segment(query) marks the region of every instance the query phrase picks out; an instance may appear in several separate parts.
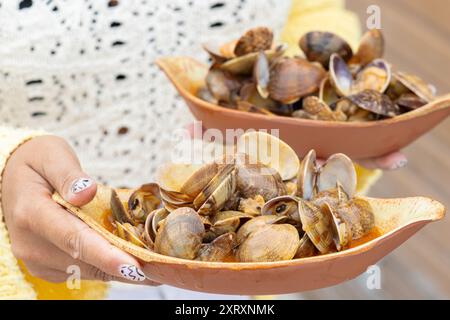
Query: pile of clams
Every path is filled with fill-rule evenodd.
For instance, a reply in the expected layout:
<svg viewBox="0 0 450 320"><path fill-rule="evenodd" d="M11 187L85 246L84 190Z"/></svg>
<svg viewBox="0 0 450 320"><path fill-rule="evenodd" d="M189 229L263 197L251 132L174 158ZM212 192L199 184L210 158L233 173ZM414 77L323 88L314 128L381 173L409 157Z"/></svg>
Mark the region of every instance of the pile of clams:
<svg viewBox="0 0 450 320"><path fill-rule="evenodd" d="M384 48L384 39L380 30L374 29L367 32L362 38L355 54L348 43L337 35L329 32L316 31L310 32L301 37L299 45L305 56L284 56L286 45L273 45L273 33L269 28L259 27L248 31L237 40L220 46L209 43L203 45L213 61L205 80L206 86L198 91L197 96L205 101L225 107L259 114L288 116L306 119L334 121L367 121L391 118L418 108L431 102L435 95L435 88L416 76L398 71L393 71L392 66L383 58Z"/></svg>
<svg viewBox="0 0 450 320"><path fill-rule="evenodd" d="M202 165L194 165L171 163L160 167L156 176L156 182L143 185L132 193L127 203L122 203L114 189L111 196L112 222L114 234L134 244L161 254L190 260L230 262L263 262L287 260L335 252L348 249L353 240L362 238L374 228L374 216L370 205L364 200L355 196L356 184L356 174L352 161L343 154L334 154L321 166L317 165L315 151L311 150L301 162L289 146L274 136L260 132L251 132L241 136L232 152L213 162Z"/></svg>

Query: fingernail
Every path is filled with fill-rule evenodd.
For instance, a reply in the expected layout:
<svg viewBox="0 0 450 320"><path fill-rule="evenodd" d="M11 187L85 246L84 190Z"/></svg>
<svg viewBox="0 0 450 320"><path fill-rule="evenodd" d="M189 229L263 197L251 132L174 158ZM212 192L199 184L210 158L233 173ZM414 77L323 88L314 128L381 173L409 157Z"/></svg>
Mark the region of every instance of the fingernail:
<svg viewBox="0 0 450 320"><path fill-rule="evenodd" d="M406 159L401 159L392 166L391 165L391 170L394 170L399 169L405 166L408 162L408 160Z"/></svg>
<svg viewBox="0 0 450 320"><path fill-rule="evenodd" d="M92 179L88 178L81 178L76 180L72 183L71 190L72 193L76 194L88 188L92 185L93 182Z"/></svg>
<svg viewBox="0 0 450 320"><path fill-rule="evenodd" d="M135 266L136 265L122 264L119 269L121 274L125 279L137 282L141 282L145 280L146 278L142 270Z"/></svg>

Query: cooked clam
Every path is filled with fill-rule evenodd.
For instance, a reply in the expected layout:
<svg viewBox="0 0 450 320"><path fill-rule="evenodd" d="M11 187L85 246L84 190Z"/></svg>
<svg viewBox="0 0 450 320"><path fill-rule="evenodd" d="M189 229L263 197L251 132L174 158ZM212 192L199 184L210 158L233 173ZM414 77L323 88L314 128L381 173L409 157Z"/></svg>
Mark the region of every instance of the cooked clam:
<svg viewBox="0 0 450 320"><path fill-rule="evenodd" d="M274 224L282 223L287 220L287 216L267 215L255 217L243 224L237 233L237 245L241 244L251 233L259 229L264 226Z"/></svg>
<svg viewBox="0 0 450 320"><path fill-rule="evenodd" d="M271 70L268 90L271 98L285 104L290 104L296 102L301 98L318 90L321 82L325 76L325 72L323 68L306 60L299 58L286 58L278 60Z"/></svg>
<svg viewBox="0 0 450 320"><path fill-rule="evenodd" d="M350 61L350 64L366 65L376 59L382 58L384 51L384 37L379 29L372 29L365 33L362 38L360 42L359 47L356 53Z"/></svg>
<svg viewBox="0 0 450 320"><path fill-rule="evenodd" d="M161 204L161 199L159 186L155 183L148 183L150 184L145 184L133 192L128 201L128 208L133 219L142 222L144 222L149 213L158 208Z"/></svg>
<svg viewBox="0 0 450 320"><path fill-rule="evenodd" d="M298 209L298 201L296 197L290 196L282 196L273 198L265 203L261 211L261 215L267 215L284 216L295 222L300 222L300 219Z"/></svg>
<svg viewBox="0 0 450 320"><path fill-rule="evenodd" d="M297 176L297 195L302 198L308 200L312 198L315 192L315 187L317 174L317 170L316 155L315 150L310 150L307 154L303 159Z"/></svg>
<svg viewBox="0 0 450 320"><path fill-rule="evenodd" d="M203 223L198 214L192 208L180 208L170 213L162 222L157 232L155 240L155 251L165 255L192 260L196 258L201 247L203 237L205 230Z"/></svg>
<svg viewBox="0 0 450 320"><path fill-rule="evenodd" d="M287 224L271 224L260 228L252 232L246 238L239 246L236 253L237 259L242 262L265 262L287 260L292 259L296 254L300 241L297 229L291 225Z"/></svg>
<svg viewBox="0 0 450 320"><path fill-rule="evenodd" d="M276 170L284 181L289 180L295 177L299 168L299 161L298 157L293 149L283 141L272 135L261 132L250 132L241 136L238 141L236 148L238 153L242 153L248 155L250 163L255 164L260 163Z"/></svg>
<svg viewBox="0 0 450 320"><path fill-rule="evenodd" d="M375 114L387 117L394 117L400 113L399 107L394 103L392 101L388 96L373 90L365 90L356 94L348 96L347 99L349 100L360 108L371 112Z"/></svg>
<svg viewBox="0 0 450 320"><path fill-rule="evenodd" d="M202 245L195 260L203 261L220 262L225 261L233 257L233 250L235 246L235 241L236 235L231 232L229 233L223 234L215 239L211 242L206 244L202 244Z"/></svg>
<svg viewBox="0 0 450 320"><path fill-rule="evenodd" d="M273 34L271 30L265 27L258 27L249 30L238 40L235 46L234 52L236 56L242 56L250 53L257 52L270 49L272 46L273 38Z"/></svg>
<svg viewBox="0 0 450 320"><path fill-rule="evenodd" d="M357 185L356 172L353 163L346 155L339 153L333 155L328 158L323 166L319 170L316 182L317 188L317 192L333 189L339 184L340 184L345 193L349 198L353 197L356 191L356 183Z"/></svg>
<svg viewBox="0 0 450 320"><path fill-rule="evenodd" d="M311 31L302 36L299 43L300 47L309 61L315 61L321 63L326 68L328 68L331 54L337 54L345 61L349 61L353 54L351 47L345 40L335 34L329 32L315 31Z"/></svg>

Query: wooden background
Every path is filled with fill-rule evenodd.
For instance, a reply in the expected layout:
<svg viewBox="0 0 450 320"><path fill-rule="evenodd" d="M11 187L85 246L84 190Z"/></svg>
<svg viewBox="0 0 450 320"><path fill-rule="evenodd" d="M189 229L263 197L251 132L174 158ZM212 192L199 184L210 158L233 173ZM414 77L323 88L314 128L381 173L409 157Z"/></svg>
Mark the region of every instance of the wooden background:
<svg viewBox="0 0 450 320"><path fill-rule="evenodd" d="M398 69L416 74L437 86L438 94L450 93L450 0L347 0L347 7L359 14L364 27L367 16L366 10L369 5L375 4L381 7L382 28L387 42L386 57ZM337 286L295 295L284 296L280 298L351 299L450 299L450 222L447 216L443 221L431 224L423 229L398 249L378 263L381 269L381 290L368 290L366 286L367 274L363 274L359 278ZM431 197L443 203L450 209L450 118L439 126L404 150L409 159L407 167L394 172L387 172L368 195L376 197L400 197L421 195Z"/></svg>

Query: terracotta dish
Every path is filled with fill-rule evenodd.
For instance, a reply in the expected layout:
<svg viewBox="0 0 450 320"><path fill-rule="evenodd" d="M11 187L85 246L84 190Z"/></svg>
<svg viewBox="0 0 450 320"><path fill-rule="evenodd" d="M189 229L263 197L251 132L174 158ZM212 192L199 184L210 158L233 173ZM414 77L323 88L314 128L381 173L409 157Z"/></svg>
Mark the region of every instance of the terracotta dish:
<svg viewBox="0 0 450 320"><path fill-rule="evenodd" d="M334 285L355 277L399 246L428 223L443 218L445 210L442 204L431 199L420 197L397 199L384 199L364 198L371 204L375 218L375 225L380 234L371 240L341 252L312 257L279 262L247 263L206 262L187 260L161 255L139 247L116 236L108 231L107 218L110 213L110 205L111 189L105 186L99 186L96 197L88 204L81 208L74 207L63 200L58 194L54 194L53 199L78 217L113 244L143 261L147 273L153 280L178 287L198 291L227 294L255 295L260 294L280 294L305 291ZM125 202L132 190L118 190L119 197Z"/></svg>
<svg viewBox="0 0 450 320"><path fill-rule="evenodd" d="M230 109L209 103L195 96L198 89L204 86L204 80L208 70L207 66L191 58L185 57L170 57L156 60L157 65L164 71L188 105L194 116L201 121L206 128L216 128L221 130L241 128L246 129L280 129L279 137L291 146L301 158L311 149L315 149L319 157L326 158L334 153L343 152L353 159L358 159L381 156L405 147L445 119L450 113L450 95L441 96L431 103L415 110L390 119L367 122L333 122L302 119L273 115L263 115Z"/></svg>

